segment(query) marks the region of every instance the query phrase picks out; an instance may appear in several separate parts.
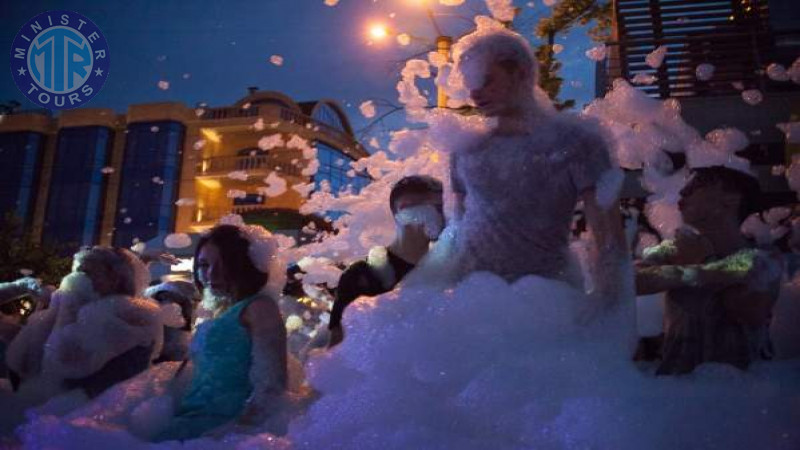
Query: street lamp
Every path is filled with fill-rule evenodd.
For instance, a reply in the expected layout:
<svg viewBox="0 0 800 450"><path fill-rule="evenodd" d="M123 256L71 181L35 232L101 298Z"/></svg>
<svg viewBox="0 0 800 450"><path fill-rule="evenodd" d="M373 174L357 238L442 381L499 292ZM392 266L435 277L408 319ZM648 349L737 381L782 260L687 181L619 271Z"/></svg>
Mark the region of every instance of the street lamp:
<svg viewBox="0 0 800 450"><path fill-rule="evenodd" d="M385 38L389 35L389 28L382 24L374 24L370 27L369 32L370 36L376 39L381 40Z"/></svg>
<svg viewBox="0 0 800 450"><path fill-rule="evenodd" d="M428 0L413 0L420 6L424 6L428 17L437 35L435 41L436 49L437 53L444 57L446 61L450 62L451 56L451 49L453 41L452 37L444 34L436 19L433 11ZM441 86L437 85L437 107L444 108L447 106L448 99L444 90Z"/></svg>
<svg viewBox="0 0 800 450"><path fill-rule="evenodd" d="M436 19L430 4L429 0L410 0L418 6L425 7L427 15L436 33L435 44L436 52L442 56L446 61L450 61L451 55L450 56L453 38L444 34ZM396 36L399 34L382 24L373 24L369 30L369 35L378 40L384 39L391 34ZM448 99L442 87L437 85L437 107L442 108L446 107ZM406 34L405 35L411 40L421 41L429 44L430 41Z"/></svg>
<svg viewBox="0 0 800 450"><path fill-rule="evenodd" d="M368 27L368 33L374 40L383 40L390 36L405 36L407 40L412 40L422 42L426 44L430 44L429 40L404 33L402 35L395 30L381 23L374 23ZM452 37L441 35L441 30L436 22L431 10L429 9L429 16L438 34L435 40L436 51L448 61L450 60L450 53L452 45ZM437 85L437 107L442 108L446 107L448 99L443 89Z"/></svg>

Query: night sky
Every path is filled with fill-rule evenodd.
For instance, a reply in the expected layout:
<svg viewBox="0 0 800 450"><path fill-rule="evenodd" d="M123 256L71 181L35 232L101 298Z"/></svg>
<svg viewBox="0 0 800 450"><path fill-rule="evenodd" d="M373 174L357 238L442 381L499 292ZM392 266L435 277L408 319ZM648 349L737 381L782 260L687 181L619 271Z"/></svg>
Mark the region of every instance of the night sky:
<svg viewBox="0 0 800 450"><path fill-rule="evenodd" d="M326 6L322 0L203 1L149 1L101 2L93 1L8 1L0 3L0 15L3 25L0 29L0 47L9 49L14 36L26 21L41 12L58 9L74 10L90 18L100 27L109 42L111 61L109 77L102 90L86 107L109 107L123 113L129 104L162 101L179 101L192 106L202 101L212 106L229 105L245 95L248 86L284 92L297 101L331 98L345 106L355 130L370 122L358 112L358 105L365 100L380 98L396 101L395 85L399 77L399 61L426 50L423 43L402 47L393 39L368 45L367 25L380 20L401 32L432 39L435 32L423 9L415 5L415 0L342 0L334 7ZM594 90L594 64L583 55L592 44L581 29L559 39L565 50L558 56L564 65L561 74L566 79L561 97L576 99L580 105L590 100ZM468 0L462 6L448 7L432 1L444 33L458 36L469 30L472 24L464 18L488 13L483 0ZM515 28L535 43L533 30L539 17L549 14L549 8L539 0L531 2L517 0L515 4L522 7L522 13L514 22ZM26 108L34 107L15 86L9 70L0 77L0 101L17 100ZM382 130L403 127L402 117L397 113ZM282 55L285 63L279 67L268 62L271 55ZM169 90L160 90L157 84L162 80L170 82Z"/></svg>

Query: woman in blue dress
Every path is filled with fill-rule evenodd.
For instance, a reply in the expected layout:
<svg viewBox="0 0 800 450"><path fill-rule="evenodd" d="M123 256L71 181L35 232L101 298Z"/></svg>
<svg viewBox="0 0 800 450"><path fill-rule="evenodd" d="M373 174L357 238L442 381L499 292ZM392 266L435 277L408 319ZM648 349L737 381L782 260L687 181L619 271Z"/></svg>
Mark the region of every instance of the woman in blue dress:
<svg viewBox="0 0 800 450"><path fill-rule="evenodd" d="M157 435L154 441L183 440L197 437L225 425L258 425L268 419L281 405L287 386L286 329L275 299L276 280L271 279L273 274L281 274L275 239L265 229L240 223L218 225L200 239L195 254L194 271L195 281L203 293L203 306L212 313L212 317L198 326L191 347L192 376L190 384L167 428Z"/></svg>

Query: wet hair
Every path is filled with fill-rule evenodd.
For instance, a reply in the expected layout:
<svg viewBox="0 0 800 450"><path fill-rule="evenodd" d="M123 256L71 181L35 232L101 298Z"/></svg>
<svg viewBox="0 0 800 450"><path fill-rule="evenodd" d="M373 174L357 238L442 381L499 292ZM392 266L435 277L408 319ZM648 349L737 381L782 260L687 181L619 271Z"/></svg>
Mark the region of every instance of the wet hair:
<svg viewBox="0 0 800 450"><path fill-rule="evenodd" d="M740 201L738 215L739 221L743 221L751 214L758 211L761 198L761 191L760 186L756 178L743 172L722 166L713 166L693 169L691 170L692 177L681 192L681 196L685 196L695 190L718 184L724 192L739 195Z"/></svg>
<svg viewBox="0 0 800 450"><path fill-rule="evenodd" d="M492 64L498 64L510 73L519 72L527 79L528 83L532 86L538 83L539 75L538 61L533 53L527 40L518 34L506 29L496 29L489 31L481 31L475 32L460 39L454 50L455 58L461 66L473 66L466 71L473 71L478 67L486 68Z"/></svg>
<svg viewBox="0 0 800 450"><path fill-rule="evenodd" d="M199 239L194 257L193 274L194 280L198 290L202 292L203 287L198 275L198 257L203 247L210 243L215 245L219 252L223 267L225 279L233 289L234 302L255 294L261 290L269 280L269 274L261 271L255 266L249 254L250 242L241 233L239 227L232 225L217 225Z"/></svg>
<svg viewBox="0 0 800 450"><path fill-rule="evenodd" d="M179 306L181 311L181 315L184 320L184 325L180 329L191 332L192 318L195 306L193 299L184 297L172 291L159 291L151 297L160 304L163 304L171 302Z"/></svg>
<svg viewBox="0 0 800 450"><path fill-rule="evenodd" d="M178 305L181 309L181 314L184 319L184 325L181 329L191 331L192 318L196 304L200 302L200 294L194 283L181 280L174 280L157 284L147 289L143 295L152 298L160 303L172 302Z"/></svg>
<svg viewBox="0 0 800 450"><path fill-rule="evenodd" d="M443 187L441 182L433 177L421 175L413 175L407 176L399 180L391 189L389 200L390 208L393 214L396 213L396 203L399 198L405 195L412 194L431 194L443 196Z"/></svg>
<svg viewBox="0 0 800 450"><path fill-rule="evenodd" d="M73 260L73 272L84 262L93 262L102 266L116 277L116 283L111 293L132 296L141 296L149 281L149 272L146 266L137 255L127 249L102 246L85 247L75 254Z"/></svg>

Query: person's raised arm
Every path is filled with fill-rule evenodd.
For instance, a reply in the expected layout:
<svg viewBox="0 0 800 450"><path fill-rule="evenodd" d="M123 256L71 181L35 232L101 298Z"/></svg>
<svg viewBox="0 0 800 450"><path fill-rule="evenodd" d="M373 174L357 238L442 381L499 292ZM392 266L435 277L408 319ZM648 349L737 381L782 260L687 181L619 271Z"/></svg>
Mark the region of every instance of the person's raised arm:
<svg viewBox="0 0 800 450"><path fill-rule="evenodd" d="M622 225L622 219L619 210L619 203L615 200L609 205L600 205L597 199L596 190L592 188L583 191L581 195L584 204L587 221L595 243L590 262L595 271L595 279L596 293L607 302L615 302L623 292L623 287L630 281L625 278L629 276L627 271L628 263L628 249Z"/></svg>
<svg viewBox="0 0 800 450"><path fill-rule="evenodd" d="M637 294L643 295L681 288L701 287L711 289L722 289L739 284L747 284L759 290L767 290L759 285L771 285L773 280L769 278L769 274L777 270L769 268L771 262L769 257L754 250L745 250L716 261L703 264L673 264L655 265L639 264L636 269L636 278Z"/></svg>
<svg viewBox="0 0 800 450"><path fill-rule="evenodd" d="M635 268L636 292L637 295L649 295L679 288L690 287L689 282L692 268L688 267L672 265L655 265L637 264Z"/></svg>

